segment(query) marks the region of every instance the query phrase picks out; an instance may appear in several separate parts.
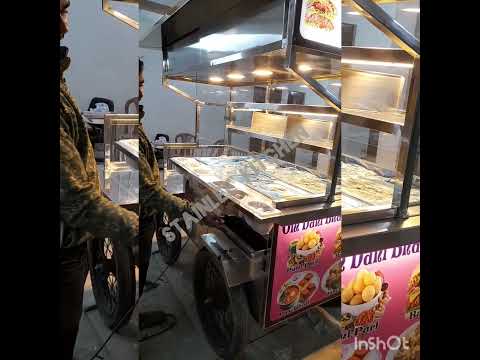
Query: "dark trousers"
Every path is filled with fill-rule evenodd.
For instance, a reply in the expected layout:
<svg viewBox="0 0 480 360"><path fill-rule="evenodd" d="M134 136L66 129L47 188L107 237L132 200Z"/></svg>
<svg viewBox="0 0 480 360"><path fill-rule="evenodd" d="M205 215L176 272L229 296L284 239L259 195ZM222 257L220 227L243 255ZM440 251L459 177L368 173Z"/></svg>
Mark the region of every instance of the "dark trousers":
<svg viewBox="0 0 480 360"><path fill-rule="evenodd" d="M139 294L142 295L147 276L150 260L152 248L152 241L155 231L156 227L155 218L151 217L145 218L140 218L139 239L139 251L140 255L139 268Z"/></svg>
<svg viewBox="0 0 480 360"><path fill-rule="evenodd" d="M61 359L66 360L72 360L77 335L82 312L84 286L88 270L88 264L86 244L72 248L64 249L60 250L59 268L60 276L60 333L59 344Z"/></svg>

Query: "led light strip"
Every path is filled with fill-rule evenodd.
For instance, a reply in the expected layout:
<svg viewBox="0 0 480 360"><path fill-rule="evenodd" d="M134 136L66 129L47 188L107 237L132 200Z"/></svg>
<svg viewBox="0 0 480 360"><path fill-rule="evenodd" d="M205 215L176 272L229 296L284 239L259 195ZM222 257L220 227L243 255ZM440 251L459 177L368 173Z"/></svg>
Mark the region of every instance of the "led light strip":
<svg viewBox="0 0 480 360"><path fill-rule="evenodd" d="M376 61L366 60L348 59L342 58L341 63L344 64L368 65L380 66L393 67L409 68L413 68L413 63L398 63L392 62Z"/></svg>

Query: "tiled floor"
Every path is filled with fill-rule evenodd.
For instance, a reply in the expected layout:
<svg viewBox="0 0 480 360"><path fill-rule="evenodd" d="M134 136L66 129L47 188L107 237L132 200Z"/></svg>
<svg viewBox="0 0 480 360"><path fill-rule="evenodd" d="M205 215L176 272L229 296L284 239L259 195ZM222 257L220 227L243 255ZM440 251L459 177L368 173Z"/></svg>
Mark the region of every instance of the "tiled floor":
<svg viewBox="0 0 480 360"><path fill-rule="evenodd" d="M185 248L177 263L168 269L157 287L144 294L128 326L122 329L120 333L115 335L101 354L104 360L137 360L140 353L141 360L157 360L161 359L176 360L198 359L213 360L218 358L206 341L196 312L192 288L192 266L195 255L198 250L191 241ZM294 360L308 357L308 360L329 360L340 359L337 349L331 346L321 352L317 351L332 343L339 337L328 323L319 320L324 319L313 312L310 317L304 316L266 336L258 325L251 318L251 340L259 339L248 344L244 360ZM81 329L77 342L76 353L80 360L88 360L109 333L108 329L103 324L97 310L91 310L82 317ZM177 323L174 328L162 334L138 343L135 334L136 322L138 311L162 310L175 315ZM156 280L165 267L159 254L153 254L148 277L151 281ZM85 296L85 307L95 302L90 287L87 282ZM326 310L338 317L339 309L335 307ZM156 246L154 241L154 251Z"/></svg>

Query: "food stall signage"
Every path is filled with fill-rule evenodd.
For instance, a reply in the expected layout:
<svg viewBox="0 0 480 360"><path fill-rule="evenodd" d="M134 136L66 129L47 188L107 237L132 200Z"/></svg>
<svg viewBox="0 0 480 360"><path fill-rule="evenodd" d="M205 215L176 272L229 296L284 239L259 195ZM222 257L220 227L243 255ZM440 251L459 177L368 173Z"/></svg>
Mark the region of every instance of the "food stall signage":
<svg viewBox="0 0 480 360"><path fill-rule="evenodd" d="M303 38L314 42L335 47L336 48L341 48L341 32L342 28L341 17L342 9L341 4L341 0L303 0L300 24L300 33Z"/></svg>
<svg viewBox="0 0 480 360"><path fill-rule="evenodd" d="M341 229L341 216L338 215L290 225L277 225L274 231L275 235L273 240L265 322L267 328L298 314L312 307L339 295L341 266L339 252L334 250L340 246L338 241Z"/></svg>
<svg viewBox="0 0 480 360"><path fill-rule="evenodd" d="M351 256L341 260L342 267L341 314L342 336L344 359L354 359L367 357L382 360L398 360L407 359L419 349L420 343L419 327L420 321L420 242L412 244ZM362 341L369 344L379 342L388 344L391 339L396 339L398 344L405 344L409 346L397 346L377 348L359 349L358 344Z"/></svg>

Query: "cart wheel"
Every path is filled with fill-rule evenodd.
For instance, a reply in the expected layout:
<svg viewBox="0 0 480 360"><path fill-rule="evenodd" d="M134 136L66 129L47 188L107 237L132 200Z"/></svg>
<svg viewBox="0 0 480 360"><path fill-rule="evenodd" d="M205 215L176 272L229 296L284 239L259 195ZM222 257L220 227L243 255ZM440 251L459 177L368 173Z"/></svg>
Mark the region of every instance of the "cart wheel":
<svg viewBox="0 0 480 360"><path fill-rule="evenodd" d="M248 305L246 297L242 287L229 288L225 278L223 270L218 260L205 249L203 249L196 255L194 274L194 287L197 311L201 321L204 332L208 341L216 353L223 359L237 359L243 352L247 344L248 338L247 322L248 320Z"/></svg>
<svg viewBox="0 0 480 360"><path fill-rule="evenodd" d="M90 274L94 296L100 313L106 325L111 329L117 326L126 324L129 320L131 313L120 323L122 319L135 303L135 294L136 290L134 257L131 249L124 246L119 245L118 241L106 238L105 240L95 239L88 243L88 251Z"/></svg>
<svg viewBox="0 0 480 360"><path fill-rule="evenodd" d="M165 263L169 265L173 265L177 261L181 251L181 233L174 227L168 231L172 233L176 236L171 239L165 237L162 233L164 227L168 226L169 222L168 216L165 212L162 218L158 220L158 225L156 233L157 243L159 251Z"/></svg>

